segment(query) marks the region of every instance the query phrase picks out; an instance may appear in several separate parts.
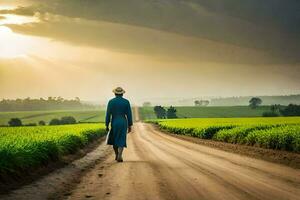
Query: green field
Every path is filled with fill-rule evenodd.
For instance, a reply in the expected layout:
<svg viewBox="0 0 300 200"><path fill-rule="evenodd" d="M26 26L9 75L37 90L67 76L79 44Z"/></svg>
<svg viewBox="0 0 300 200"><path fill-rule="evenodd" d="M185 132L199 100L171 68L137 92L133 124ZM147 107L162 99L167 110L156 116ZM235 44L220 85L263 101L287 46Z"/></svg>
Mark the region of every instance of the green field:
<svg viewBox="0 0 300 200"><path fill-rule="evenodd" d="M0 112L0 125L7 125L9 120L12 118L19 118L22 120L23 124L33 123L37 123L41 120L45 121L48 124L51 119L56 118L60 118L64 116L73 116L79 122L104 122L105 115L105 111L103 110L89 110L87 111L77 110L71 111L34 111L12 112Z"/></svg>
<svg viewBox="0 0 300 200"><path fill-rule="evenodd" d="M178 134L187 135L204 139L211 139L219 141L257 146L265 148L277 149L298 152L300 152L300 117L287 117L265 118L257 118L214 118L192 119L156 120L158 121L152 121L156 123L163 129Z"/></svg>
<svg viewBox="0 0 300 200"><path fill-rule="evenodd" d="M0 177L9 174L13 174L26 171L39 166L47 164L50 161L58 160L63 155L75 152L78 148L82 147L92 140L105 134L105 128L104 124L96 123L98 124L81 124L73 125L51 126L23 127L0 127Z"/></svg>
<svg viewBox="0 0 300 200"><path fill-rule="evenodd" d="M251 109L249 106L239 106L217 107L198 107L192 106L190 107L175 107L177 110L177 114L178 118L214 118L221 117L225 118L242 117L261 117L263 113L263 112L271 110L269 106L262 106L255 109ZM152 107L143 107L139 108L140 118L144 120L152 119L156 119L156 117Z"/></svg>

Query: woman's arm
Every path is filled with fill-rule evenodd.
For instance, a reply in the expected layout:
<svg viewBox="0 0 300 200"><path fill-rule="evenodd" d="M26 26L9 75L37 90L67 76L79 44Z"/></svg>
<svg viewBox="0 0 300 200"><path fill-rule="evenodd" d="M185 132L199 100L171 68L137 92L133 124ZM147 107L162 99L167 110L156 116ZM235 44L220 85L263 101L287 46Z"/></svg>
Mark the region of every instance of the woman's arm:
<svg viewBox="0 0 300 200"><path fill-rule="evenodd" d="M128 103L127 110L126 117L127 115L128 127L128 132L131 132L131 127L133 124L132 116L132 112L131 107L129 101Z"/></svg>
<svg viewBox="0 0 300 200"><path fill-rule="evenodd" d="M111 121L111 106L110 101L107 106L106 115L106 130L109 131L109 125Z"/></svg>

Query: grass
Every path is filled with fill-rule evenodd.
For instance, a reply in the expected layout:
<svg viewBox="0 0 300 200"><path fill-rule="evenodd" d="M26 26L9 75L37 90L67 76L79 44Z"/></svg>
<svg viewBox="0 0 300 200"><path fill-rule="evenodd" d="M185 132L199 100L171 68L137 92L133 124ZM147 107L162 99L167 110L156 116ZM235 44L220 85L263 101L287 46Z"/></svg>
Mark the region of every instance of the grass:
<svg viewBox="0 0 300 200"><path fill-rule="evenodd" d="M105 129L104 124L80 124L74 125L52 126L24 127L0 127L0 178L12 174L17 174L48 163L50 161L58 160L64 155L74 153L77 149L82 147L94 139L105 134Z"/></svg>
<svg viewBox="0 0 300 200"><path fill-rule="evenodd" d="M152 121L158 124L161 128L174 133L177 134L187 135L204 139L209 139L226 142L258 146L260 147L267 148L291 151L300 152L300 117L287 117L265 118L259 117L257 118L208 118L164 120L158 120Z"/></svg>
<svg viewBox="0 0 300 200"><path fill-rule="evenodd" d="M251 109L250 107L246 106L235 106L213 107L198 107L192 106L190 107L176 107L177 111L177 116L180 118L216 118L220 117L224 118L245 117L261 117L264 111L270 111L270 107L268 106L263 106L259 107L256 109ZM143 120L154 119L156 119L156 117L152 107L141 107L139 110L140 116Z"/></svg>
<svg viewBox="0 0 300 200"><path fill-rule="evenodd" d="M9 120L12 118L19 118L22 120L23 124L33 123L37 123L41 120L45 121L48 124L51 119L56 118L60 118L64 116L73 116L79 122L104 122L105 111L103 110L91 110L85 111L79 110L76 110L72 111L33 111L11 112L0 112L0 125L7 125Z"/></svg>

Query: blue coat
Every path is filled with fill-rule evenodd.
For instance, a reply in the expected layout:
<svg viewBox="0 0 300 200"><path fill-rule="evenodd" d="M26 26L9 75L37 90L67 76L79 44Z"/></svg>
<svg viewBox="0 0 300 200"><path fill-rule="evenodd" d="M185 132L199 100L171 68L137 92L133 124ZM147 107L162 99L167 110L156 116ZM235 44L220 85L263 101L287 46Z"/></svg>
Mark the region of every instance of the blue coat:
<svg viewBox="0 0 300 200"><path fill-rule="evenodd" d="M109 145L113 145L119 147L127 147L126 140L127 133L128 127L133 125L132 118L132 113L130 104L128 100L120 96L117 96L109 101L107 108L106 115L106 126L108 127L111 122L111 127L108 139L108 143Z"/></svg>

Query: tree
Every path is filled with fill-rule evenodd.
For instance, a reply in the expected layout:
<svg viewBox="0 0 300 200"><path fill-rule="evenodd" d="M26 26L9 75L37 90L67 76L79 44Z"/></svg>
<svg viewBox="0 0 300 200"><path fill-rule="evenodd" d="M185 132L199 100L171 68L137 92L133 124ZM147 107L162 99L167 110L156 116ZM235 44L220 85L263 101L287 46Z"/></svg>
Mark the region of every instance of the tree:
<svg viewBox="0 0 300 200"><path fill-rule="evenodd" d="M59 119L55 118L56 119L52 119L49 123L49 125L60 125L61 124Z"/></svg>
<svg viewBox="0 0 300 200"><path fill-rule="evenodd" d="M281 105L279 104L274 104L273 106L272 104L270 108L271 112L276 113L278 113L280 110Z"/></svg>
<svg viewBox="0 0 300 200"><path fill-rule="evenodd" d="M178 118L176 114L177 110L172 106L167 110L167 118L169 119L173 119Z"/></svg>
<svg viewBox="0 0 300 200"><path fill-rule="evenodd" d="M280 113L284 116L300 116L300 105L290 104L288 106L281 110L280 109Z"/></svg>
<svg viewBox="0 0 300 200"><path fill-rule="evenodd" d="M40 120L38 124L41 126L45 126L46 125L45 121L41 120L41 122Z"/></svg>
<svg viewBox="0 0 300 200"><path fill-rule="evenodd" d="M76 124L76 119L74 117L70 116L64 116L66 117L62 117L60 121L60 124Z"/></svg>
<svg viewBox="0 0 300 200"><path fill-rule="evenodd" d="M280 108L281 107L280 104L275 104L270 106L270 111L263 112L263 115L261 116L266 117L277 117L281 114L279 114Z"/></svg>
<svg viewBox="0 0 300 200"><path fill-rule="evenodd" d="M161 106L155 106L154 109L154 111L158 119L162 119L166 118L166 110Z"/></svg>
<svg viewBox="0 0 300 200"><path fill-rule="evenodd" d="M195 100L194 102L195 106L207 106L209 103L209 101L207 100Z"/></svg>
<svg viewBox="0 0 300 200"><path fill-rule="evenodd" d="M22 126L22 122L21 119L17 118L11 118L8 123L10 127L11 126L14 127L18 126Z"/></svg>
<svg viewBox="0 0 300 200"><path fill-rule="evenodd" d="M258 106L262 104L262 100L261 99L257 97L252 97L254 98L251 98L249 102L249 106L253 109L257 108Z"/></svg>

